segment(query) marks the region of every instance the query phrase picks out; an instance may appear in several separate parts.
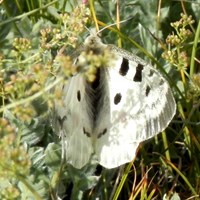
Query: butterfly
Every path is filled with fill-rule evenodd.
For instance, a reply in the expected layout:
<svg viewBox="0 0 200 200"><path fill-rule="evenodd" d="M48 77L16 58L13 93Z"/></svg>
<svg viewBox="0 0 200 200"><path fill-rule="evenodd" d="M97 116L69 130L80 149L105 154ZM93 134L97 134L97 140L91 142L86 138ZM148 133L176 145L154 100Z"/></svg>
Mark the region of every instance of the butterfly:
<svg viewBox="0 0 200 200"><path fill-rule="evenodd" d="M83 47L74 60L75 65L83 69L87 69L93 62L97 66L93 80L89 80L84 74L80 72L76 74L60 87L62 94L62 105L55 101L55 109L54 113L57 130L62 136L65 160L74 167L79 169L85 166L89 161L91 156L95 154L99 164L106 168L114 168L133 160L136 155L136 151L140 143L154 136L166 128L175 114L176 110L176 104L169 85L165 78L158 71L145 61L135 55L128 52L113 45L104 44L96 34L91 34L85 41ZM99 61L103 57L107 58ZM100 58L96 60L92 58Z"/></svg>

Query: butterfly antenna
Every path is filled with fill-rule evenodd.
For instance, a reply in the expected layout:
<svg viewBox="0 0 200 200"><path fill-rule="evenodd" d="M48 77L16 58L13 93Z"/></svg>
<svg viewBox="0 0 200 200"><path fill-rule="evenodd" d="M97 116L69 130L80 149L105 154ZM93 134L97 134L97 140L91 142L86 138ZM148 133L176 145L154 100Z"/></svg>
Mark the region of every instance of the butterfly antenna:
<svg viewBox="0 0 200 200"><path fill-rule="evenodd" d="M131 19L133 18L128 18L130 19L123 20L120 22L119 23L117 22L114 23L106 26L102 28L102 29L97 32L100 33L104 30L108 28L116 25L120 23L120 24L126 22Z"/></svg>
<svg viewBox="0 0 200 200"><path fill-rule="evenodd" d="M134 17L128 18L130 19L123 20L119 22L116 22L107 26L106 25L103 29L99 30L98 21L96 17L96 15L94 7L94 0L89 0L89 2L91 14L93 18L95 25L97 32L96 30L97 34L102 32L104 30L112 26L120 24L125 22L128 21ZM87 27L86 29L88 30Z"/></svg>

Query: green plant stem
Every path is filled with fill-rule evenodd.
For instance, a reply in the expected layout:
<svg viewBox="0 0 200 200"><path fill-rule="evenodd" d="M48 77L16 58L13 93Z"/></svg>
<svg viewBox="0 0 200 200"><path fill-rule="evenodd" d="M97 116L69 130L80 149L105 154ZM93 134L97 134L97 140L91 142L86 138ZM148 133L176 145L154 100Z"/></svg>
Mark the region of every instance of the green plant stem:
<svg viewBox="0 0 200 200"><path fill-rule="evenodd" d="M193 194L193 195L197 195L197 193L192 186L184 174L173 164L169 161L167 161L167 164L171 166L182 178L188 186L189 188Z"/></svg>
<svg viewBox="0 0 200 200"><path fill-rule="evenodd" d="M195 58L197 50L197 46L199 41L200 33L200 21L199 19L198 26L196 32L193 46L192 51L190 65L190 75L193 75L195 71Z"/></svg>
<svg viewBox="0 0 200 200"><path fill-rule="evenodd" d="M23 176L19 175L17 175L17 178L29 189L34 196L35 198L35 200L43 200L39 194L37 192L32 186Z"/></svg>
<svg viewBox="0 0 200 200"><path fill-rule="evenodd" d="M7 24L21 19L28 16L33 14L41 10L41 9L45 9L51 5L57 2L59 0L55 0L51 2L50 3L45 5L46 6L40 7L42 8L35 9L27 13L25 13L21 15L19 15L15 17L9 18L9 19L4 21L0 23L0 27L4 25L5 24Z"/></svg>
<svg viewBox="0 0 200 200"><path fill-rule="evenodd" d="M132 162L130 163L129 164L125 170L124 174L116 191L114 195L113 200L117 200L121 191L126 179L127 179L127 177L129 173L132 166Z"/></svg>

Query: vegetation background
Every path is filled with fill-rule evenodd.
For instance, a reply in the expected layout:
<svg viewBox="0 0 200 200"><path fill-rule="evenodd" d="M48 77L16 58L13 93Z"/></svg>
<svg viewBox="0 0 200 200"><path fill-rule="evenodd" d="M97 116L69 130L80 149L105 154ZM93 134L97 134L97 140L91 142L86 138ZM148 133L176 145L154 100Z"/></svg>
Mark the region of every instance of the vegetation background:
<svg viewBox="0 0 200 200"><path fill-rule="evenodd" d="M200 199L200 115L199 111L200 101L199 47L200 25L200 0L188 1L136 0L116 1L99 0L93 1L51 0L0 0L0 122L0 199L4 200L19 199L37 200L52 199L138 199L142 200L158 199L169 200L188 199ZM68 56L81 44L88 33L84 27L95 27L95 23L101 26L117 23L123 20L128 20L118 25L118 31L116 26L102 31L102 42L114 44L138 55L159 69L168 80L177 102L177 113L169 127L155 138L141 144L134 162L113 170L104 169L92 163L81 170L77 170L61 162L61 144L59 136L54 133L51 120L52 116L53 99L59 98L59 92L49 92L73 73L71 61ZM63 77L58 73L62 69Z"/></svg>

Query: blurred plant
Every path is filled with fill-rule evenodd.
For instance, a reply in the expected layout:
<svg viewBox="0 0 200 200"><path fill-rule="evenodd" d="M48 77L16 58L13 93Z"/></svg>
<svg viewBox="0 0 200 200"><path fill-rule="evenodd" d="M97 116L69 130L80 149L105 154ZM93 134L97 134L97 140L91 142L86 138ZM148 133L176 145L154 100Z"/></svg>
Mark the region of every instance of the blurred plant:
<svg viewBox="0 0 200 200"><path fill-rule="evenodd" d="M199 73L197 74L193 74L189 83L188 91L187 96L188 99L190 100L194 100L194 103L199 101L200 95L200 75Z"/></svg>
<svg viewBox="0 0 200 200"><path fill-rule="evenodd" d="M75 72L72 66L72 61L69 57L64 55L62 51L67 47L76 47L79 34L84 30L84 26L87 22L89 17L89 9L82 5L76 7L71 13L67 13L58 14L57 22L56 26L48 20L40 20L31 27L32 21L26 18L19 26L21 30L24 34L27 28L32 28L32 37L20 37L13 33L13 38L5 41L12 41L7 45L11 49L1 49L0 62L0 113L2 118L0 118L0 155L1 159L0 166L0 180L2 184L0 184L0 199L24 199L31 198L39 200L44 199L49 199L50 181L51 177L55 172L48 174L44 174L48 167L44 165L44 150L45 146L41 147L35 149L34 145L40 142L44 134L47 119L46 115L49 111L46 105L51 105L56 94L50 92L55 86ZM53 168L57 169L61 166L59 160ZM40 170L36 169L39 164ZM55 48L58 53L54 53ZM49 169L51 169L51 164L49 164ZM26 27L27 23L29 27Z"/></svg>
<svg viewBox="0 0 200 200"><path fill-rule="evenodd" d="M89 20L90 14L89 9L83 5L73 8L76 1L55 1L45 5L39 4L35 1L27 2L26 6L22 5L17 1L11 5L5 1L1 1L0 24L2 31L0 35L0 42L2 41L0 56L0 154L1 158L0 167L0 199L56 199L60 196L66 195L66 186L70 190L67 194L71 193L71 198L100 199L109 199L113 195L115 199L122 199L135 198L146 199L161 198L165 194L166 200L177 189L187 197L197 195L196 191L199 191L199 151L200 147L198 137L194 134L198 132L197 128L184 124L180 126L173 124L173 129L168 129L168 137L162 138L158 136L155 143L149 144L142 148L135 161L134 177L132 173L133 168L131 162L125 171L116 169L110 170L103 169L100 176L96 176L96 163L78 171L70 167L63 168L60 161L61 157L59 138L52 134L52 129L48 117L48 112L55 99L61 99L61 92L57 90L53 91L56 86L67 79L78 70L83 70L90 81L93 79L94 70L109 59L105 56L100 59L95 57L89 51L86 56L83 52L84 62L90 61L94 64L86 71L73 66L73 60L64 52L68 49L76 48L80 35L84 31L84 27ZM95 9L98 19L109 24L115 22L115 5L119 5L118 16L125 19L134 18L123 24L121 29L139 43L156 58L160 58L160 51L158 43L155 39L150 37L149 30L161 39L162 33L166 32L168 24L164 21L171 12L168 11L180 3L176 1L173 5L166 1L162 6L158 5L157 1L151 0L147 5L146 0L136 0L134 1L118 1L114 3L110 1L95 1ZM181 14L181 19L171 24L175 31L167 37L163 57L170 63L174 65L181 75L181 82L177 75L172 84L176 86L177 81L184 85L183 89L178 86L180 92L177 99L182 99L184 103L178 105L179 115L182 121L191 115L198 122L199 114L195 114L191 111L191 105L186 104L182 92L188 89L187 98L198 103L199 87L199 75L188 76L190 53L187 48L191 46L190 40L194 33L188 27L194 25L194 20L186 14ZM105 33L103 39L107 42L116 42L117 38L114 32ZM131 51L135 48L128 40L124 40L123 47ZM186 77L190 80L188 88ZM160 63L165 70L166 65ZM71 180L74 184L71 190ZM163 27L161 27L161 23L165 23Z"/></svg>
<svg viewBox="0 0 200 200"><path fill-rule="evenodd" d="M187 75L187 68L189 63L189 59L187 53L184 49L185 49L186 41L192 36L192 32L187 27L192 25L194 23L194 19L193 21L192 16L186 16L188 15L182 13L181 15L181 19L179 21L171 23L171 26L175 29L175 33L172 33L174 34L168 36L166 40L166 43L168 46L165 51L162 55L163 58L173 65L176 66L177 70L180 71L183 83L185 83L185 75Z"/></svg>
<svg viewBox="0 0 200 200"><path fill-rule="evenodd" d="M0 155L1 159L0 166L0 177L1 183L0 185L4 183L5 184L3 188L2 190L1 188L0 195L1 199L14 199L20 196L20 193L18 187L17 189L17 184L18 180L22 180L23 181L28 175L30 171L31 162L28 154L26 150L22 145L18 145L17 143L15 129L5 118L0 118Z"/></svg>

